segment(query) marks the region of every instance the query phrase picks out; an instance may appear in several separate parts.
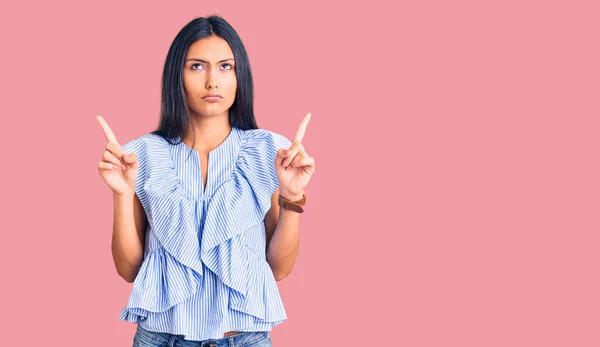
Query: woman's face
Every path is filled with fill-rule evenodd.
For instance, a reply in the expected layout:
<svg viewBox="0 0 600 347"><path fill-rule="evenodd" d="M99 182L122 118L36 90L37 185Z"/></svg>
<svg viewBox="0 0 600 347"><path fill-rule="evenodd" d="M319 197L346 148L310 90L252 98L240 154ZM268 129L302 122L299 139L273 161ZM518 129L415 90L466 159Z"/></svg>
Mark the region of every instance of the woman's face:
<svg viewBox="0 0 600 347"><path fill-rule="evenodd" d="M233 53L228 43L220 37L214 35L196 41L188 47L183 72L183 80L187 102L192 115L199 115L204 117L217 116L227 112L234 102L236 94L237 82L235 71L235 63ZM215 98L206 98L206 95L216 94L220 96Z"/></svg>

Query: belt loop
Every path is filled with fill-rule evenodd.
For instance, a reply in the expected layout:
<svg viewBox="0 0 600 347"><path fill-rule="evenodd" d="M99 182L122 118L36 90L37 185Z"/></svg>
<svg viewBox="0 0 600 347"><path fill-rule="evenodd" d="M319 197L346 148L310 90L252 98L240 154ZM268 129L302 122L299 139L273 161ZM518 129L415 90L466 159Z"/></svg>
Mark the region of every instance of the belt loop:
<svg viewBox="0 0 600 347"><path fill-rule="evenodd" d="M171 336L169 340L168 345L169 347L173 347L176 345L174 345L176 341L177 337L178 336L172 335Z"/></svg>
<svg viewBox="0 0 600 347"><path fill-rule="evenodd" d="M228 337L228 347L235 347L234 338L234 336L237 336L235 335L233 335Z"/></svg>

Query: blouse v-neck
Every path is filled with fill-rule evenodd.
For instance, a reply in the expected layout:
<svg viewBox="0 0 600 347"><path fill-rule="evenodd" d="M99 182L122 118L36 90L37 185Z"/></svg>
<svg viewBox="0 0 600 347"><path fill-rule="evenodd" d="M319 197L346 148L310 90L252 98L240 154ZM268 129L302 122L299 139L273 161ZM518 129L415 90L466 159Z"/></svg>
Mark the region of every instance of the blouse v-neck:
<svg viewBox="0 0 600 347"><path fill-rule="evenodd" d="M211 197L218 185L228 179L231 175L241 143L241 138L244 131L236 127L232 127L230 132L223 142L207 153L206 183L206 187L203 187L203 183L202 166L200 158L200 152L184 143L179 136L177 139L179 144L173 154L174 162L176 168L183 187L189 197L203 200ZM191 150L192 156L189 156Z"/></svg>

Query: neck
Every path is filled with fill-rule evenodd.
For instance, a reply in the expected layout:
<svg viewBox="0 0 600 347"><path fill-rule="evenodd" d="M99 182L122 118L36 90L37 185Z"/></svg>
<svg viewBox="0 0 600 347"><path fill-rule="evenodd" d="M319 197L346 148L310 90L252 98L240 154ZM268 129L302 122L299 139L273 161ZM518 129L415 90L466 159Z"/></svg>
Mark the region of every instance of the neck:
<svg viewBox="0 0 600 347"><path fill-rule="evenodd" d="M208 153L220 145L229 135L232 129L229 124L228 113L224 113L223 115L211 117L192 117L191 123L183 142L190 147L191 147L200 152Z"/></svg>

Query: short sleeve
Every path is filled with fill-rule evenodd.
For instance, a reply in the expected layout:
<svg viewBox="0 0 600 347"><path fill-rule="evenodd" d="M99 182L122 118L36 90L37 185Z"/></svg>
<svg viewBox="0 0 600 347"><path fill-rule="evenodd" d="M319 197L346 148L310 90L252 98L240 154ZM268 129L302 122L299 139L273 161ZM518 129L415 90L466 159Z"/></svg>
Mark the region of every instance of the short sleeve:
<svg viewBox="0 0 600 347"><path fill-rule="evenodd" d="M283 135L270 131L262 129L245 131L243 144L238 159L238 171L244 175L249 182L255 192L262 213L266 213L271 205L271 198L279 184L275 168L275 159L279 150L283 148L289 148L291 142Z"/></svg>
<svg viewBox="0 0 600 347"><path fill-rule="evenodd" d="M275 145L276 151L275 155L276 154L278 150L283 148L287 149L291 146L292 142L282 135L277 133L271 132L271 135L273 139Z"/></svg>
<svg viewBox="0 0 600 347"><path fill-rule="evenodd" d="M126 154L134 153L138 160L139 164L137 177L136 182L135 192L145 209L147 206L147 202L145 193L143 188L147 174L147 145L146 143L148 134L138 138L130 141L122 145L122 148Z"/></svg>

